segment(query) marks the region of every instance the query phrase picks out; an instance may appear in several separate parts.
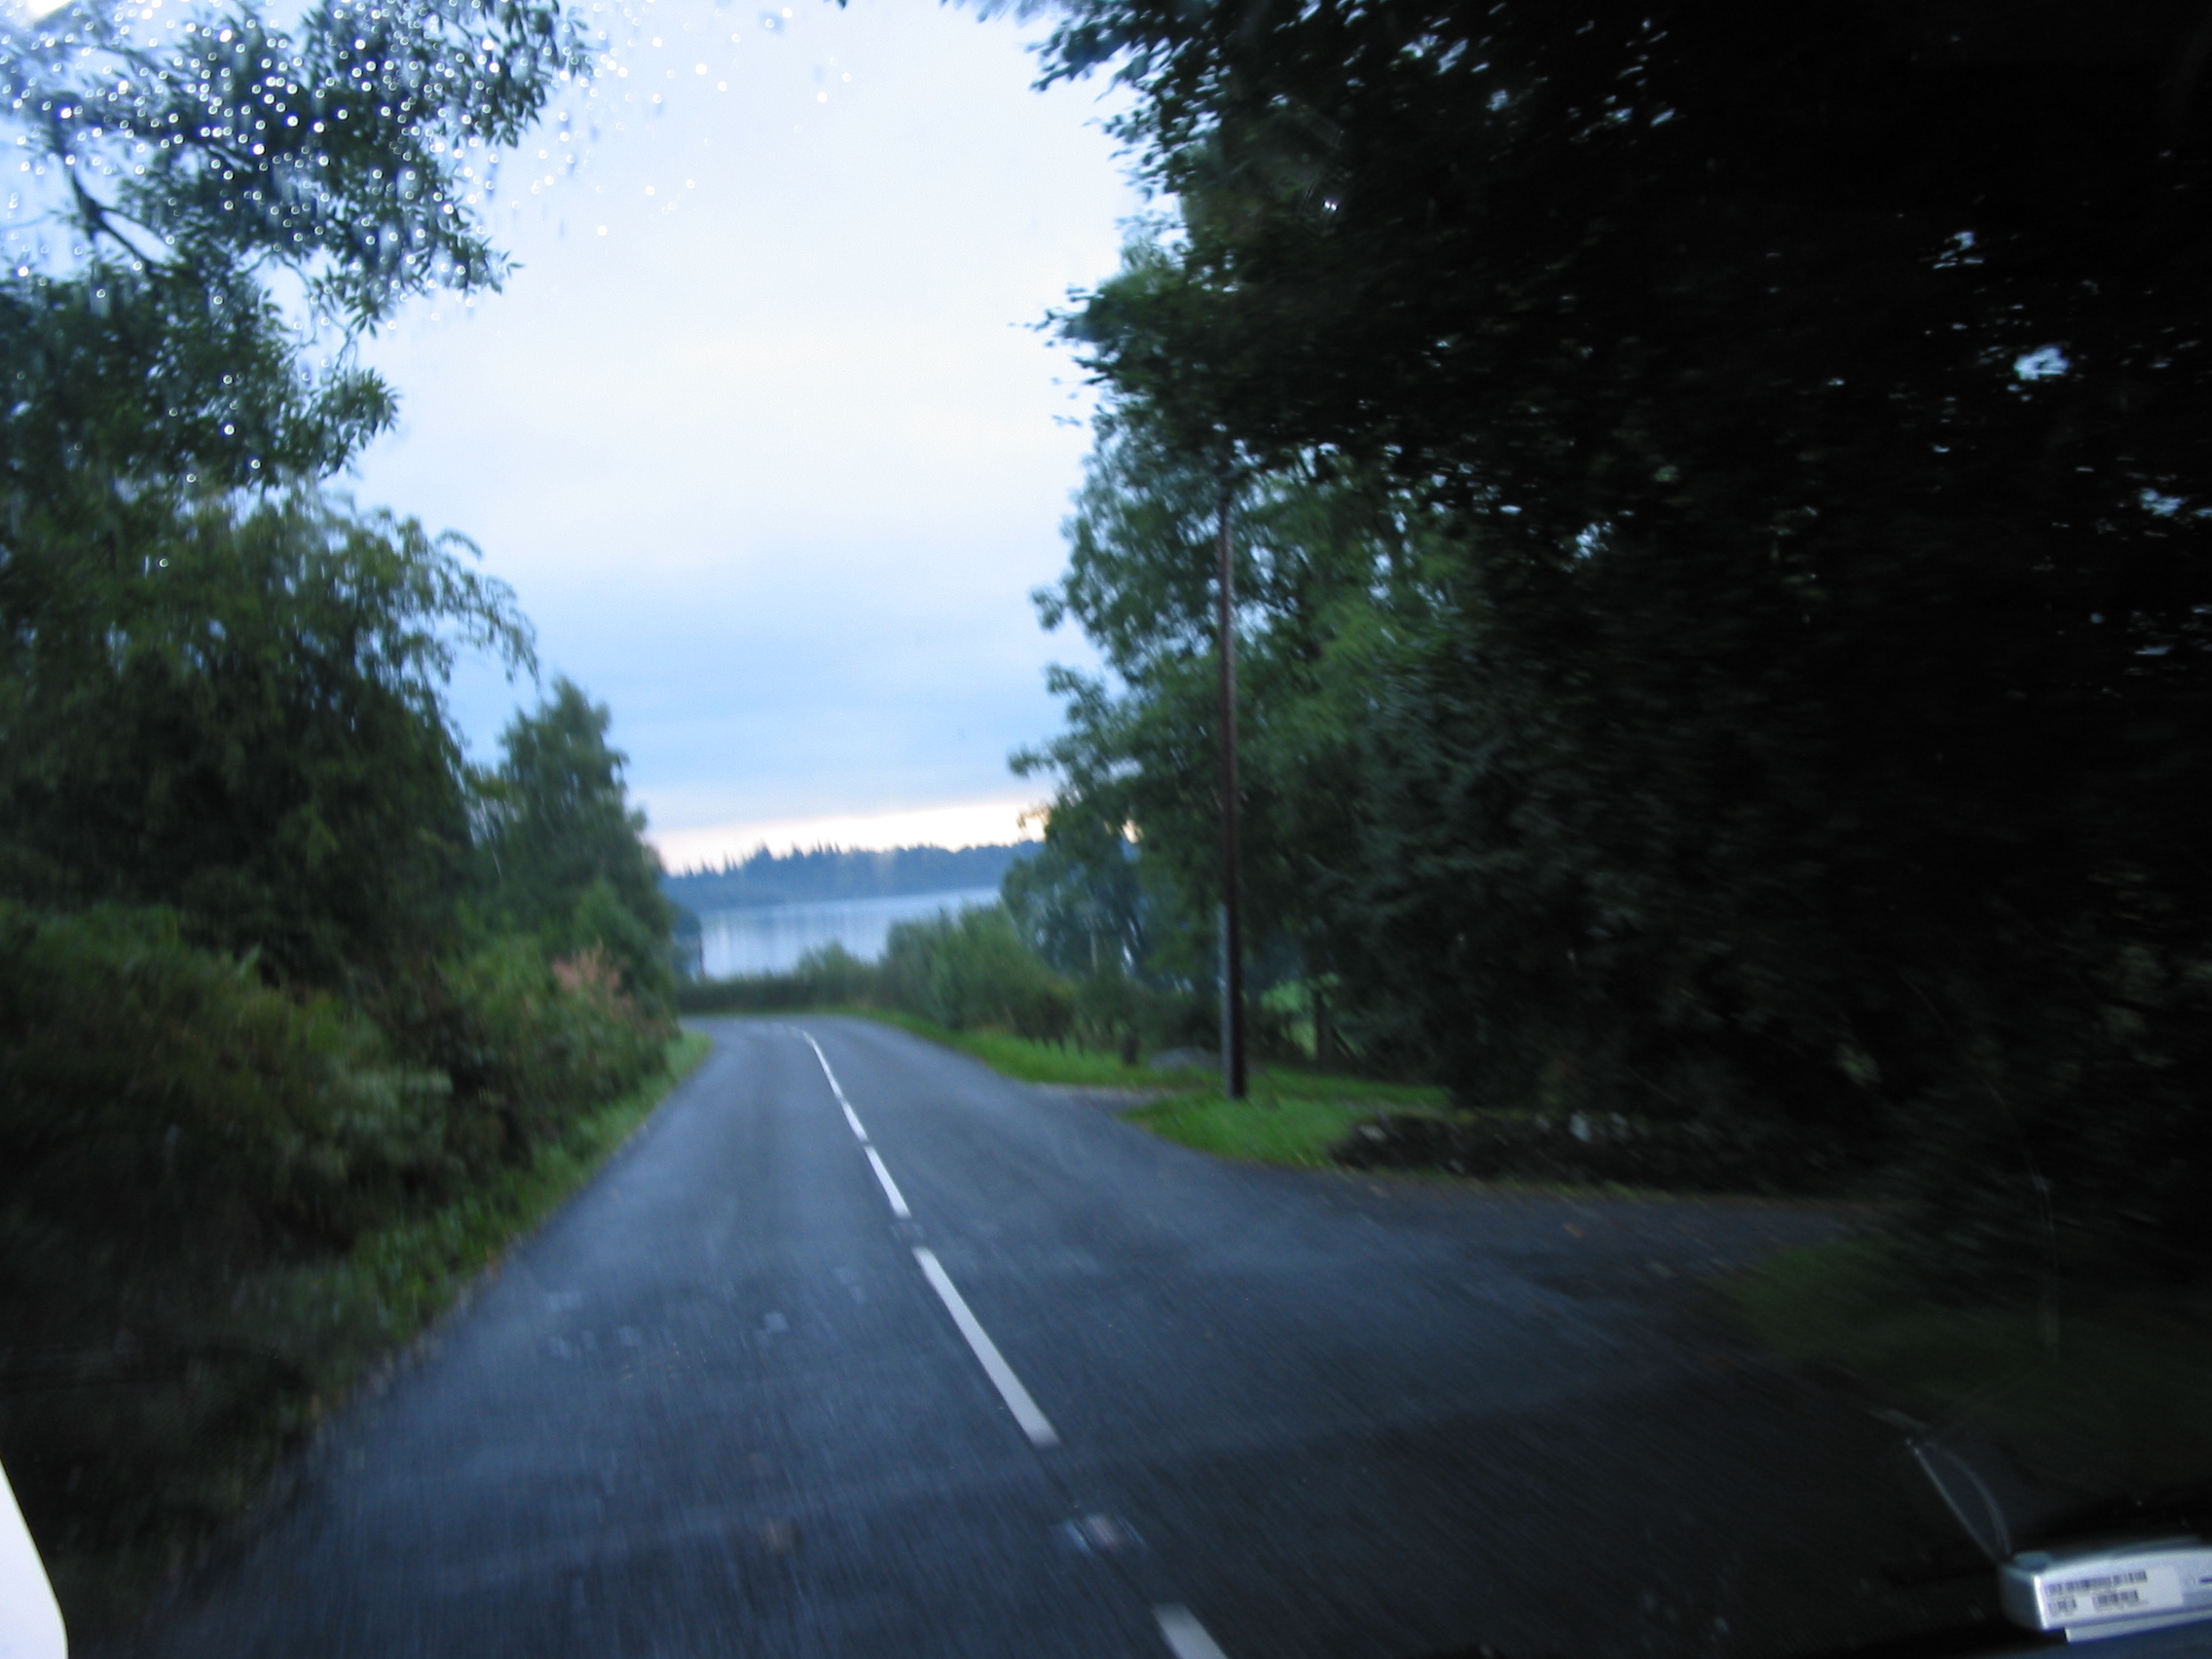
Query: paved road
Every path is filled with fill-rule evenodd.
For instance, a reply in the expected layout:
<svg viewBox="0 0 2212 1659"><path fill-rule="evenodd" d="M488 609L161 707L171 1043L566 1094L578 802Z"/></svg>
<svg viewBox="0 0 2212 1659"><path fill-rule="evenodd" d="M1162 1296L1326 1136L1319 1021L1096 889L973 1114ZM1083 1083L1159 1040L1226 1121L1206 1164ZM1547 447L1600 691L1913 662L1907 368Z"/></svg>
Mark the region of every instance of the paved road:
<svg viewBox="0 0 2212 1659"><path fill-rule="evenodd" d="M1520 1656L1799 1654L1941 1618L1944 1600L1876 1589L1874 1563L1948 1537L1891 1430L1738 1354L1694 1316L1693 1276L1825 1229L1820 1216L1754 1204L1617 1204L1489 1196L1454 1186L1233 1167L1161 1142L1075 1098L1000 1080L964 1058L864 1021L713 1021L717 1051L598 1182L523 1250L396 1383L333 1425L285 1501L132 1652L188 1656L848 1655L855 1659L1076 1656L1407 1659L1486 1643Z"/></svg>

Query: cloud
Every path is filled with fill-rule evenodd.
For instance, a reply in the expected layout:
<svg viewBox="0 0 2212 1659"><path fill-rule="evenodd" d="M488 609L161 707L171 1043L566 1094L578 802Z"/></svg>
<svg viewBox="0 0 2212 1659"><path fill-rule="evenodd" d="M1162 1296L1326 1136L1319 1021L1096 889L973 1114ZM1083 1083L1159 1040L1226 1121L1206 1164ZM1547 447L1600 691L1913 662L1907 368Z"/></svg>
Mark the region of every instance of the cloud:
<svg viewBox="0 0 2212 1659"><path fill-rule="evenodd" d="M1057 726L1043 667L1084 647L1039 631L1025 595L1061 569L1059 532L1088 439L1053 417L1087 410L1075 367L1025 325L1116 265L1121 220L1137 208L1086 86L1037 95L1019 26L952 10L861 6L804 12L772 36L702 0L657 0L627 80L604 84L588 114L601 135L573 178L508 167L509 239L521 266L504 292L470 307L423 307L370 351L402 393L402 428L368 458L356 494L474 536L538 627L541 656L611 707L635 793L667 830L861 815L1019 794L1004 756ZM496 676L472 671L455 701L480 754L516 701Z"/></svg>

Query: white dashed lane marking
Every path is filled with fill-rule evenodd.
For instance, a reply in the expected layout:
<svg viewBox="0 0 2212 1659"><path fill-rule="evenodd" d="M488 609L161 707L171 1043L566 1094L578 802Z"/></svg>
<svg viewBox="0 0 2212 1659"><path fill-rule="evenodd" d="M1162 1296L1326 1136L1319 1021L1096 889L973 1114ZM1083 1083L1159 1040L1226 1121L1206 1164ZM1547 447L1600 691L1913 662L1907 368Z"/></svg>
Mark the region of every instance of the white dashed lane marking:
<svg viewBox="0 0 2212 1659"><path fill-rule="evenodd" d="M1189 1608L1178 1604L1158 1605L1154 1610L1163 1638L1175 1659L1226 1659L1224 1652Z"/></svg>
<svg viewBox="0 0 2212 1659"><path fill-rule="evenodd" d="M869 1140L866 1131L845 1096L818 1042L806 1031L789 1027L810 1046L850 1126L858 1139L865 1144Z"/></svg>
<svg viewBox="0 0 2212 1659"><path fill-rule="evenodd" d="M864 1145L864 1151L881 1185L895 1217L903 1220L910 1218L910 1210L881 1158L872 1145Z"/></svg>
<svg viewBox="0 0 2212 1659"><path fill-rule="evenodd" d="M915 1245L913 1257L1014 1419L1035 1448L1044 1449L1060 1445L1058 1434L973 1312L932 1249ZM860 1142L897 1219L910 1219L910 1211L892 1175L845 1095L820 1045L809 1033L792 1028L810 1046L851 1129ZM1174 1659L1226 1659L1225 1653L1187 1606L1164 1604L1154 1608L1161 1633Z"/></svg>
<svg viewBox="0 0 2212 1659"><path fill-rule="evenodd" d="M917 1245L912 1253L984 1370L1032 1444L1040 1449L1057 1446L1060 1438L969 1308L933 1252Z"/></svg>

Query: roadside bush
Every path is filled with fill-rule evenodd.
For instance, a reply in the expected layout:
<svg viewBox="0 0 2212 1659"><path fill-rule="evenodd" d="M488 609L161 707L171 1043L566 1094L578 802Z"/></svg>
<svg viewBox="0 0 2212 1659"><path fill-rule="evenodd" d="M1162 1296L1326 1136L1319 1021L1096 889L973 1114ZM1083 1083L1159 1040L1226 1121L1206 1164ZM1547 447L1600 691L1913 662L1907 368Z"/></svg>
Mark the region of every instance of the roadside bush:
<svg viewBox="0 0 2212 1659"><path fill-rule="evenodd" d="M876 966L860 960L840 943L833 941L802 955L793 976L814 1003L833 1005L867 1001L874 995L879 976Z"/></svg>
<svg viewBox="0 0 2212 1659"><path fill-rule="evenodd" d="M1960 1302L2026 1293L2047 1300L2084 1284L2202 1293L2212 1286L2212 1202L2207 1202L2206 1170L2212 1167L2212 1114L2206 1111L2206 1079L2212 1076L2212 971L2190 962L2159 979L2150 973L2097 1009L2031 1030L2022 1024L1962 1043L1958 1078L1921 1102L1921 1122L1895 1173L1902 1261L1930 1287Z"/></svg>
<svg viewBox="0 0 2212 1659"><path fill-rule="evenodd" d="M1083 1046L1133 1058L1173 1049L1212 1049L1220 1043L1220 1001L1210 990L1157 986L1130 975L1109 971L1074 979L1072 1036Z"/></svg>
<svg viewBox="0 0 2212 1659"><path fill-rule="evenodd" d="M1110 970L1078 977L1073 983L1072 1034L1079 1045L1103 1051L1120 1053L1126 1060L1135 1061L1145 1050L1144 1034L1148 1021L1150 989L1124 972Z"/></svg>
<svg viewBox="0 0 2212 1659"><path fill-rule="evenodd" d="M1517 1117L1488 1113L1449 1117L1386 1113L1360 1124L1329 1151L1333 1161L1347 1167L1433 1168L1482 1178L1512 1176L1543 1181L1611 1183L1688 1191L1804 1194L1840 1192L1867 1174L1867 1165L1847 1142L1760 1123L1633 1119L1613 1114Z"/></svg>
<svg viewBox="0 0 2212 1659"><path fill-rule="evenodd" d="M763 1012L870 1004L876 1000L878 971L834 941L804 954L792 972L694 981L678 986L675 1005L683 1014Z"/></svg>
<svg viewBox="0 0 2212 1659"><path fill-rule="evenodd" d="M865 963L834 942L810 952L788 974L742 977L685 984L677 990L677 1007L686 1014L866 1006L913 1014L954 1031L994 1030L1042 1041L1066 1042L1072 1035L1107 1048L1121 1048L1120 1038L1101 1043L1081 1028L1082 989L1051 970L1023 940L1003 907L991 905L897 924L890 930L881 963ZM1109 1035L1126 1027L1130 1003L1100 1007L1088 1028Z"/></svg>
<svg viewBox="0 0 2212 1659"><path fill-rule="evenodd" d="M445 1143L459 1165L473 1174L527 1160L539 1146L563 1133L578 1113L636 1087L659 1068L673 1022L631 997L611 957L595 945L571 956L552 957L535 940L505 935L414 978L377 1011L412 1058L444 1074L452 1084Z"/></svg>
<svg viewBox="0 0 2212 1659"><path fill-rule="evenodd" d="M269 1297L302 1262L334 1260L444 1174L445 1079L396 1062L382 1033L328 995L298 995L265 984L252 962L189 946L166 910L106 908L56 918L0 900L0 1453L50 1559L68 1564L151 1551L142 1571L155 1576L168 1564L159 1541L236 1510L313 1392L307 1333L331 1326L328 1308L272 1307ZM71 1565L56 1573L66 1603L74 1596Z"/></svg>
<svg viewBox="0 0 2212 1659"><path fill-rule="evenodd" d="M662 1066L670 1025L630 999L611 961L596 949L549 961L532 940L504 938L413 981L411 993L378 1007L399 1042L328 994L285 991L263 982L253 963L186 944L176 916L165 910L103 908L55 918L0 899L0 1203L16 1219L41 1216L63 1232L99 1237L102 1250L164 1260L186 1256L250 1262L342 1249L453 1177L522 1158L583 1111L636 1087Z"/></svg>
<svg viewBox="0 0 2212 1659"><path fill-rule="evenodd" d="M110 907L53 918L0 899L0 1201L16 1219L38 1216L66 1233L98 1236L104 1249L166 1259L180 1253L248 1260L304 1248L341 1248L441 1164L446 1089L442 1076L399 1064L376 1027L326 994L295 995L264 984L251 962L189 946L172 912Z"/></svg>
<svg viewBox="0 0 2212 1659"><path fill-rule="evenodd" d="M676 979L670 931L642 918L607 878L596 878L579 896L565 929L554 936L550 953L560 957L575 957L598 950L619 970L620 987L642 1010L663 1014L673 1007Z"/></svg>
<svg viewBox="0 0 2212 1659"><path fill-rule="evenodd" d="M1023 1038L1064 1042L1072 1031L1076 1010L1076 991L1024 942L1003 906L991 905L894 926L877 978L880 1000L956 1030L1002 1029Z"/></svg>
<svg viewBox="0 0 2212 1659"><path fill-rule="evenodd" d="M0 1454L74 1623L140 1597L176 1567L181 1550L246 1505L331 1395L405 1333L437 1255L408 1231L468 1229L535 1170L558 1169L592 1112L663 1069L665 1022L637 1009L603 952L549 959L533 940L505 939L419 977L394 1039L335 998L271 986L253 961L191 946L167 910L108 908L54 917L0 899Z"/></svg>

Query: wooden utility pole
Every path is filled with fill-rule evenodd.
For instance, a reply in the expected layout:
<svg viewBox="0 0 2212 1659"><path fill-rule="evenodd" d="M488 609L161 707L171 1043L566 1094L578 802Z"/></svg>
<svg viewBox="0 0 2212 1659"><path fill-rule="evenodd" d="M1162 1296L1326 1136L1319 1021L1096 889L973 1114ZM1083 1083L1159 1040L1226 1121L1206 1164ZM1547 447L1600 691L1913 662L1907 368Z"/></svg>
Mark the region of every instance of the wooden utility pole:
<svg viewBox="0 0 2212 1659"><path fill-rule="evenodd" d="M1234 1100L1245 1099L1248 1090L1241 940L1237 733L1234 620L1234 579L1232 542L1232 483L1226 469L1221 480L1218 510L1217 617L1219 642L1223 878L1222 933L1223 1018L1222 1052L1225 1096Z"/></svg>

